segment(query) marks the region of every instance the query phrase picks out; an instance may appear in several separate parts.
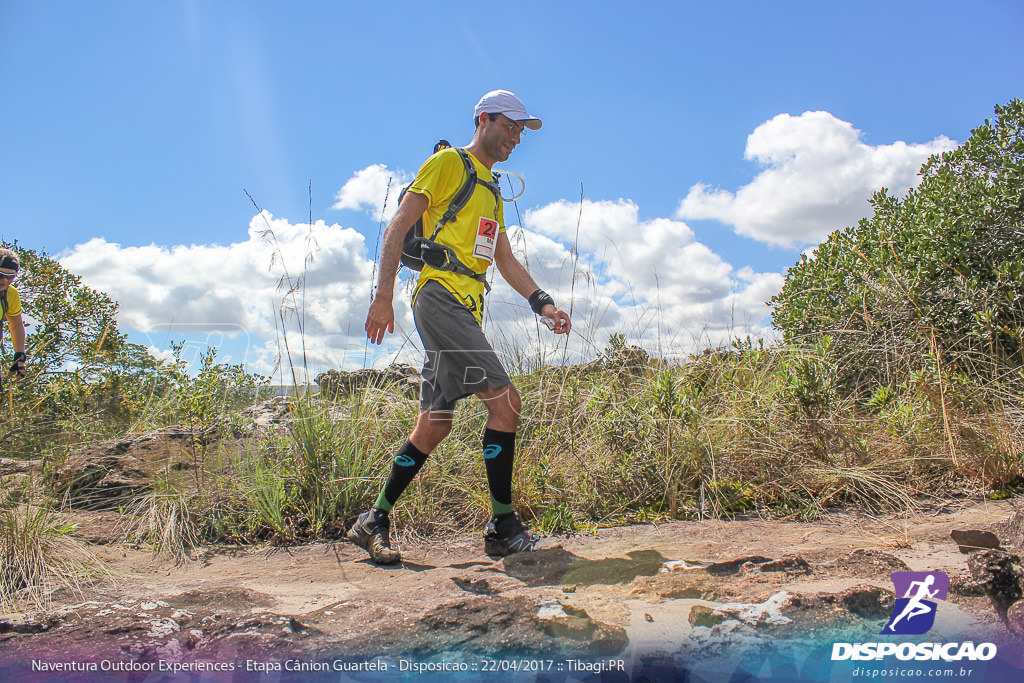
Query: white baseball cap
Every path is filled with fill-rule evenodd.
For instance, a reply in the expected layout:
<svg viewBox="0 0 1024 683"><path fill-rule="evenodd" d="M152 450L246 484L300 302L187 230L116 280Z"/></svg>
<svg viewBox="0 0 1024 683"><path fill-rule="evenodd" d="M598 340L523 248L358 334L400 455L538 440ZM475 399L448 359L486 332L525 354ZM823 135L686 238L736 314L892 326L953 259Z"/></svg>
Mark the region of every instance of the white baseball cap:
<svg viewBox="0 0 1024 683"><path fill-rule="evenodd" d="M528 114L523 103L516 95L509 91L500 89L489 92L482 96L475 108L474 117L478 118L482 113L500 113L517 122L522 122L528 129L537 130L543 125L540 119Z"/></svg>

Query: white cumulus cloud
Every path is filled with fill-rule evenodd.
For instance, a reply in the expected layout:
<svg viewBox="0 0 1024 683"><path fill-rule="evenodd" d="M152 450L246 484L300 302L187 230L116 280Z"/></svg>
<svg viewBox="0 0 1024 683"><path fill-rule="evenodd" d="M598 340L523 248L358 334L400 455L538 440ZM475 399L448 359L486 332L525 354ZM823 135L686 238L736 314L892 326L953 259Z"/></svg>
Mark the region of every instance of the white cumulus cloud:
<svg viewBox="0 0 1024 683"><path fill-rule="evenodd" d="M373 164L355 173L335 195L335 202L331 208L337 210L345 209L362 210L374 218L379 218L383 215L385 221L390 220L397 210L399 193L413 179L402 171L391 171L383 164Z"/></svg>
<svg viewBox="0 0 1024 683"><path fill-rule="evenodd" d="M748 137L744 158L760 163L764 167L750 183L733 192L700 184L692 186L674 214L679 219L714 219L733 226L737 233L770 244L785 246L816 244L833 231L855 223L871 211L867 201L873 192L883 187L898 195L904 193L918 182L917 172L924 161L931 155L955 148L956 142L943 135L927 143L914 144L898 141L889 145L870 146L862 141L862 132L826 111L814 111L795 116L781 114L762 124Z"/></svg>
<svg viewBox="0 0 1024 683"><path fill-rule="evenodd" d="M525 229L513 228L509 233L513 246L540 286L550 293L563 310L573 309L574 331L569 349L585 360L604 348L611 334L619 333L653 351L669 354L691 351L708 344L720 344L737 335L768 335L766 301L780 289L783 278L780 273L757 273L748 268L737 270L705 245L695 240L694 232L684 222L662 218L641 222L637 204L623 199L612 201L556 202L527 212L524 217ZM503 331L518 328L530 332L534 322L521 298L499 280L491 297L490 324ZM550 342L542 330L540 341Z"/></svg>
<svg viewBox="0 0 1024 683"><path fill-rule="evenodd" d="M119 303L119 325L161 340L194 330L219 331L227 335L243 334L260 343L254 355L245 361L266 373L281 344L282 329L289 330L292 353L299 353L304 342L310 366L320 368L359 364L348 356L363 354L363 328L373 272L363 236L353 229L318 221L313 226L292 223L264 212L252 218L244 240L226 245L216 244L126 247L97 237L62 254L60 263L83 278L84 283L108 294ZM406 293L400 293L396 298L397 323L406 330L414 330ZM288 277L304 285L290 297L280 281ZM165 357L166 353L153 348L154 356ZM306 334L297 333L300 319Z"/></svg>

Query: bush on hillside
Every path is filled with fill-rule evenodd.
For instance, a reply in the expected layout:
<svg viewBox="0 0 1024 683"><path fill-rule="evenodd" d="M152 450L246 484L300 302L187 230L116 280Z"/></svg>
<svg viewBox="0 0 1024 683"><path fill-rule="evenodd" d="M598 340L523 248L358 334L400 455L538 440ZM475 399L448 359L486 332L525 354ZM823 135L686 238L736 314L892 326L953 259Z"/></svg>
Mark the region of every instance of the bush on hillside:
<svg viewBox="0 0 1024 683"><path fill-rule="evenodd" d="M772 301L774 320L789 343L831 335L848 375L861 390L874 383L897 385L925 366L979 380L1006 378L1024 363L1024 102L1016 100L996 108L996 118L977 128L960 148L932 158L921 169L921 183L901 200L882 190L872 197L873 215L833 235L789 270L782 290ZM875 377L873 382L864 382L864 374Z"/></svg>
<svg viewBox="0 0 1024 683"><path fill-rule="evenodd" d="M27 379L14 385L4 407L11 428L0 431L0 445L8 454L29 456L73 447L81 443L122 433L127 429L151 427L199 417L205 421L247 405L266 394L267 378L248 373L242 366L215 363L215 350L204 355L196 376L190 376L180 358L180 346L175 347L177 363L166 364L153 357L145 347L129 342L116 323L118 304L106 294L83 284L82 280L42 250L38 251L15 244L0 244L17 252L21 266L16 284L26 321Z"/></svg>

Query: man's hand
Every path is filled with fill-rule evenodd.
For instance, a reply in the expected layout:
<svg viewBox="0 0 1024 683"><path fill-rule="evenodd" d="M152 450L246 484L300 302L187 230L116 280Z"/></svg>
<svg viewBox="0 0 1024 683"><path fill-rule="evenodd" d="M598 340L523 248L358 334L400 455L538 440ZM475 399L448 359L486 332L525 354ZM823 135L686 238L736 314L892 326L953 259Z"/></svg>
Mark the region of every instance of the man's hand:
<svg viewBox="0 0 1024 683"><path fill-rule="evenodd" d="M378 296L374 298L369 310L367 319L365 325L368 339L375 344L381 344L385 335L385 331L392 333L394 332L394 312L392 303Z"/></svg>
<svg viewBox="0 0 1024 683"><path fill-rule="evenodd" d="M543 308L541 313L543 317L550 318L554 323L552 330L555 334L568 334L571 329L571 322L568 314L557 308L553 304L548 304Z"/></svg>
<svg viewBox="0 0 1024 683"><path fill-rule="evenodd" d="M16 352L13 359L14 361L9 371L13 381L16 382L25 378L26 354L22 352Z"/></svg>

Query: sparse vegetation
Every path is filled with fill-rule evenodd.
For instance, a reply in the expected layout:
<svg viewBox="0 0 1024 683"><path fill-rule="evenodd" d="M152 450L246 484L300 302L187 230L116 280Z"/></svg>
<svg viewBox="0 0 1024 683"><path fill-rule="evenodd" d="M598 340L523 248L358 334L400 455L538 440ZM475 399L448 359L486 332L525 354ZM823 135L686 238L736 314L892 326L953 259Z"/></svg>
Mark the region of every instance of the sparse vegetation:
<svg viewBox="0 0 1024 683"><path fill-rule="evenodd" d="M102 565L85 548L84 544L73 538L74 525L67 522L53 507L52 502L35 498L27 481L17 484L11 480L0 478L0 611L14 611L18 606L26 605L45 610L51 605L51 598L55 591L63 588L76 594L83 582L104 571Z"/></svg>
<svg viewBox="0 0 1024 683"><path fill-rule="evenodd" d="M928 161L921 185L901 200L881 191L874 197L874 215L830 238L791 269L782 292L771 301L784 339L775 345L743 338L674 363L650 357L619 334L587 365L538 367L521 351L496 343L519 373L514 380L524 398L515 483L517 503L543 532L569 532L607 525L663 519L725 516L746 512L809 520L834 505L855 505L874 511L901 510L966 488L998 498L1019 492L1024 459L1024 102L1005 105L959 149ZM34 317L57 315L70 332L58 334L52 325L30 336L29 358L53 358L30 365L29 380L16 388L0 443L8 455L53 464L78 445L137 429L177 423L195 430L187 469L163 473L157 485L126 507L126 537L184 559L204 542L291 542L340 536L347 522L377 495L382 471L415 422L417 404L398 390L372 385L340 400L308 393L293 400L287 429L262 431L230 449L206 438L214 430L230 430L240 409L264 395L267 381L205 355L196 373L158 363L115 330L115 304L39 254L19 248L25 265L25 307ZM396 521L404 532L421 535L480 527L490 511L479 444L487 411L469 401L460 403L454 429L396 508ZM0 608L57 577L81 576L60 553L72 530L50 506L25 503L8 493L0 505ZM54 302L54 287L60 284L76 302ZM75 310L87 316L80 324L67 317Z"/></svg>

